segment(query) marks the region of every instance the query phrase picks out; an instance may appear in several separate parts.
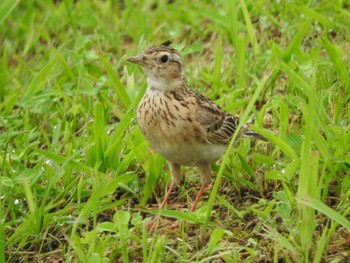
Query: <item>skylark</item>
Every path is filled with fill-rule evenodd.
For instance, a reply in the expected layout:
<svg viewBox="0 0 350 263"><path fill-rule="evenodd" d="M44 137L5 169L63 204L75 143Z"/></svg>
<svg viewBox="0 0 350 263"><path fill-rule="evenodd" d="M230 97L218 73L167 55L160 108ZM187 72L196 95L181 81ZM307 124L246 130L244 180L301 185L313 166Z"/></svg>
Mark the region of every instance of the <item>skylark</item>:
<svg viewBox="0 0 350 263"><path fill-rule="evenodd" d="M204 96L194 92L187 87L182 56L167 43L162 45L148 48L139 55L128 58L128 61L140 65L146 74L148 87L138 107L137 114L137 120L142 132L152 148L168 160L171 168L172 182L164 199L158 208L163 209L176 184L182 181L181 165L198 167L201 179L201 187L191 207L191 211L195 210L206 187L210 182L212 173L210 164L219 159L226 149L239 122L238 118L233 116L222 109L212 101ZM262 135L249 131L245 125L240 134L254 138L265 139Z"/></svg>

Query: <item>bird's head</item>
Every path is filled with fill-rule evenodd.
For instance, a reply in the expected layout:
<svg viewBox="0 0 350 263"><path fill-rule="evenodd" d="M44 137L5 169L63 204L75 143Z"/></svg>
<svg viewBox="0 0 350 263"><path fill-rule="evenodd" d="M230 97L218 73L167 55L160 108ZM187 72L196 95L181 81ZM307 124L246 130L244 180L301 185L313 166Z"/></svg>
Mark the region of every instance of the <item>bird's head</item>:
<svg viewBox="0 0 350 263"><path fill-rule="evenodd" d="M140 65L143 69L147 77L148 87L152 89L164 90L169 90L176 89L179 84L180 86L184 79L183 62L181 55L177 51L171 47L164 44L162 45L148 48L136 56L133 56L127 59L127 61Z"/></svg>

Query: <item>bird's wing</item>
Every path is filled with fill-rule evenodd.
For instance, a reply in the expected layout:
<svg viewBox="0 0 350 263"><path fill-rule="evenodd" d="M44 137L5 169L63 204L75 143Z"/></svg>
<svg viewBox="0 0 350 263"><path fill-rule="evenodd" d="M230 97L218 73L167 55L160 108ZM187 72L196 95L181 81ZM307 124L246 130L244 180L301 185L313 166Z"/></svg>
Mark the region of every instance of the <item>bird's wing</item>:
<svg viewBox="0 0 350 263"><path fill-rule="evenodd" d="M204 96L196 94L197 108L195 116L197 121L206 129L207 133L207 139L210 143L219 144L228 144L239 122L239 119L226 112L213 102Z"/></svg>

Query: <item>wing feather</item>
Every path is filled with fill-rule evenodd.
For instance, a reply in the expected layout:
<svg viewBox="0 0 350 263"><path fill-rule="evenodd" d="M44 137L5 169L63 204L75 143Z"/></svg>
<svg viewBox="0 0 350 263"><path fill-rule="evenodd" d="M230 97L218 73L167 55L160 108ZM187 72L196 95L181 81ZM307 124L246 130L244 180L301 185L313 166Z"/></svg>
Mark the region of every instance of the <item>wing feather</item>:
<svg viewBox="0 0 350 263"><path fill-rule="evenodd" d="M202 95L196 94L197 103L196 120L206 129L207 133L207 141L215 144L219 143L224 144L228 144L239 122L239 119L226 112L213 102L204 96Z"/></svg>

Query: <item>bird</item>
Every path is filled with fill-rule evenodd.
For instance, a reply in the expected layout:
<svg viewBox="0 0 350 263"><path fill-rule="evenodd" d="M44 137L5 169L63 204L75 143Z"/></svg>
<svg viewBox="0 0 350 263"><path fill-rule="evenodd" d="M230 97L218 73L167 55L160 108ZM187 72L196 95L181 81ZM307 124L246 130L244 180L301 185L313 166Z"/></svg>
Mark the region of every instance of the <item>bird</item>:
<svg viewBox="0 0 350 263"><path fill-rule="evenodd" d="M188 87L184 69L184 62L180 53L170 46L170 41L160 45L147 48L138 55L129 57L127 61L141 66L146 76L147 88L137 108L137 122L150 147L161 155L169 162L172 181L164 198L158 208L163 210L176 185L181 184L183 177L181 166L198 167L201 181L201 186L191 207L190 212L195 211L202 196L210 182L212 175L211 164L219 159L226 150L239 123L239 118L227 112L211 100L203 95L195 92ZM258 139L265 140L267 139L258 133L248 130L248 125L243 125L239 135Z"/></svg>

